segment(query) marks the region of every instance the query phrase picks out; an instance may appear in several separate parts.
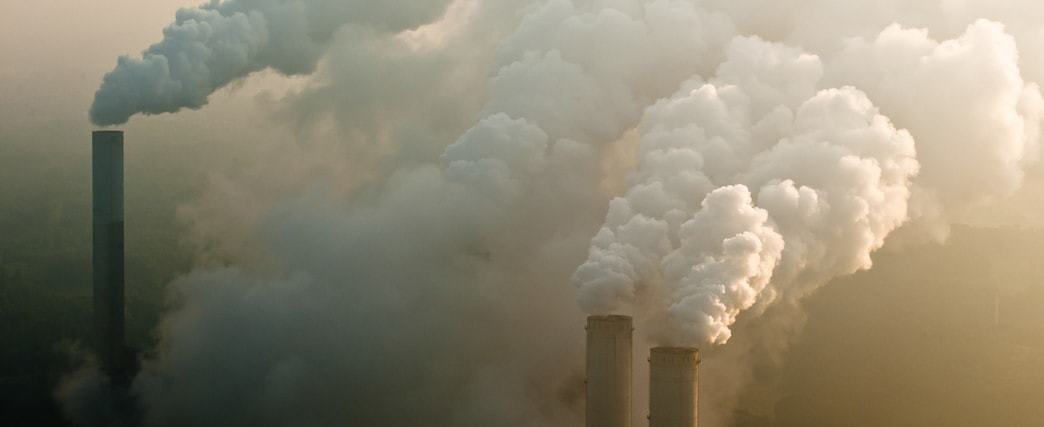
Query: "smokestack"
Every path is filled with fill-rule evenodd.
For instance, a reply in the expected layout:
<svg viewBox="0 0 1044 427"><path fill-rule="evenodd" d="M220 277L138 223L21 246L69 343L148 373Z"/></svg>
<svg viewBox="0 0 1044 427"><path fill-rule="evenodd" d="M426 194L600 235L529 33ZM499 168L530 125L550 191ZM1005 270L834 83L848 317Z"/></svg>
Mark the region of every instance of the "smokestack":
<svg viewBox="0 0 1044 427"><path fill-rule="evenodd" d="M586 384L586 427L630 427L631 409L632 352L632 318L628 316L611 315L609 316L590 316L587 323Z"/></svg>
<svg viewBox="0 0 1044 427"><path fill-rule="evenodd" d="M698 369L700 359L698 350L693 348L657 347L651 350L650 361L649 427L697 427Z"/></svg>
<svg viewBox="0 0 1044 427"><path fill-rule="evenodd" d="M122 131L95 131L92 135L93 253L93 284L94 340L95 348L104 372L116 381L124 379L126 353L124 347L124 228L123 205L123 142L124 136Z"/></svg>

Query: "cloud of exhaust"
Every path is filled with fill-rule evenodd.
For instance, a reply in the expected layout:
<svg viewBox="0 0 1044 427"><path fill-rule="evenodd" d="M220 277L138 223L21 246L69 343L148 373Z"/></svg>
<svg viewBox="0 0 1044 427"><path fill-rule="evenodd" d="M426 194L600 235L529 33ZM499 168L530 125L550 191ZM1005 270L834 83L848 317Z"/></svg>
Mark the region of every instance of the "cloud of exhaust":
<svg viewBox="0 0 1044 427"><path fill-rule="evenodd" d="M817 91L823 70L818 58L787 47L752 38L736 38L728 49L728 56L712 82L690 81L675 95L648 108L639 129L642 135L638 169L627 193L611 202L606 224L594 239L589 260L575 274L582 307L594 313L642 307L664 329L662 339L673 345L725 344L731 336L730 326L741 312L783 296L815 276L820 281L870 266L870 252L882 246L885 236L906 221L911 179L918 171L913 139L882 116L863 93L850 87Z"/></svg>
<svg viewBox="0 0 1044 427"><path fill-rule="evenodd" d="M263 266L202 267L171 286L175 306L159 328L160 343L135 382L146 420L156 425L577 425L582 414L581 338L582 313L630 312L650 342L694 345L717 344L718 375L737 375L753 356L729 349L780 349L756 344L792 332L789 327L752 328L763 315L790 325L799 300L835 277L871 267L871 254L900 228L943 232L952 215L1016 190L1038 150L1041 97L1026 77L1039 75L1018 51L1038 42L1014 14L1011 26L976 20L982 12L949 9L937 19L931 3L857 2L851 7L875 11L856 23L825 1L789 1L779 14L751 13L762 4L689 0L489 1L434 23L449 2L281 2L223 1L180 12L164 39L138 59L124 58L103 83L90 115L97 124L117 124L138 113L154 114L201 107L211 92L259 69L314 76L304 89L276 102L281 118L308 130L332 119L345 152L316 146L314 155L374 173L361 183L324 179L291 187L258 206L250 232L267 257ZM189 210L196 240L222 240L224 225L240 222L213 193ZM700 399L724 412L707 422L724 424L738 389ZM221 184L235 194L268 194L271 185L245 180ZM355 155L377 144L393 154ZM277 161L271 174L294 173ZM618 195L605 182L625 183Z"/></svg>
<svg viewBox="0 0 1044 427"><path fill-rule="evenodd" d="M197 109L205 105L211 93L254 72L269 68L288 75L312 73L335 33L345 25L360 26L373 33L395 33L433 21L445 10L448 0L418 2L410 1L387 1L377 2L314 0L276 1L270 0L213 0L199 7L178 10L176 21L165 29L163 40L145 50L140 58L125 56L119 58L115 69L106 75L90 109L90 120L100 126L124 124L135 114L173 113L185 108Z"/></svg>

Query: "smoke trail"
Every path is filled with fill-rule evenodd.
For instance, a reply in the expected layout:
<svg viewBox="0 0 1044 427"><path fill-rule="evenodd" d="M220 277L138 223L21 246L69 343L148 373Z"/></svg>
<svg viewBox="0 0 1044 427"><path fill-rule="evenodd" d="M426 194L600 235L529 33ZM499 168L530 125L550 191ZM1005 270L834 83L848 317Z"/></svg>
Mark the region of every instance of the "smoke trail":
<svg viewBox="0 0 1044 427"><path fill-rule="evenodd" d="M395 32L416 27L436 18L451 1L388 1L374 2L319 0L276 1L272 0L212 0L197 8L179 10L175 22L165 29L163 40L144 51L141 58L120 57L115 69L106 75L90 109L90 119L94 124L104 126L124 123L135 114L173 113L185 108L197 109L205 105L210 94L236 80L269 67L287 75L311 73L336 31L347 24L361 25L376 33Z"/></svg>
<svg viewBox="0 0 1044 427"><path fill-rule="evenodd" d="M395 33L431 20L447 2L235 2L214 3L181 13L164 41L107 76L91 115L100 123L117 123L138 112L155 113L203 105L210 91L266 66L288 74L311 72L324 54L331 64L282 107L298 124L335 117L349 147L379 141L404 152L437 145L437 154L399 163L364 185L327 180L286 190L258 209L254 239L272 259L267 267L203 268L175 282L175 306L159 329L160 343L135 382L147 420L156 425L455 425L565 426L579 424L579 333L561 325L582 325L569 282L574 279L585 312L632 311L640 317L651 341L723 344L721 366L747 364L751 353L782 348L762 343L791 332L797 301L833 277L871 267L871 254L903 223L945 224L953 212L1019 187L1022 168L1035 157L1040 111L1037 87L1022 80L1015 43L998 24L976 23L952 40L934 42L923 32L872 21L850 26L828 1L793 1L780 14L747 14L761 3L670 0L514 1L484 1L444 39L417 48ZM225 211L219 194L198 201L199 229L216 241L223 238L220 224L242 222L241 211ZM726 413L741 383L728 377L730 389L702 400ZM621 182L633 147L636 166L619 198L611 199L606 182ZM373 166L320 147L316 156L368 170ZM233 192L267 194L269 183L244 178ZM758 328L757 315L774 315L785 321ZM920 16L890 1L888 10L903 16ZM286 161L267 173L293 175ZM805 25L825 15L839 15L825 25ZM299 147L278 154L305 157ZM976 157L974 166L949 157ZM853 2L867 10L878 2Z"/></svg>

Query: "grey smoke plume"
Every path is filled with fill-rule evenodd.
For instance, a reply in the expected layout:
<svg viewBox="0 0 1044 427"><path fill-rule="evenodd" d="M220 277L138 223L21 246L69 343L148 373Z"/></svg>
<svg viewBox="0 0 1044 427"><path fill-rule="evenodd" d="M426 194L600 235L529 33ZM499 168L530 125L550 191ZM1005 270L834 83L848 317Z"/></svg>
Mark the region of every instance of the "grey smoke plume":
<svg viewBox="0 0 1044 427"><path fill-rule="evenodd" d="M933 21L933 14L888 1L888 20L847 23L832 1L792 1L778 14L762 14L763 3L669 0L456 1L470 12L432 23L439 31L419 43L412 28L433 18L444 7L413 5L394 15L396 2L224 2L183 13L174 29L205 18L244 29L256 15L292 28L318 14L331 20L307 33L305 54L285 56L280 44L255 43L238 67L200 67L208 78L144 66L151 59L129 60L102 84L108 124L135 114L202 105L212 90L257 69L271 67L285 73L309 73L326 57L309 86L279 105L295 123L308 128L332 116L348 152L373 143L396 153L365 162L319 144L315 154L297 146L279 155L346 163L370 172L384 159L394 165L362 182L298 176L292 161L265 163L291 182L306 182L271 196L270 180L232 179L191 209L195 238L234 253L242 235L228 237L221 225L242 222L242 212L222 209L222 192L261 195L251 232L268 264L200 269L173 284L174 307L159 329L160 343L135 382L147 421L155 425L345 425L562 426L579 424L581 331L582 311L597 313L623 310L639 317L647 342L729 344L711 351L722 367L747 364L739 349L780 348L754 345L792 327L735 329L775 310L791 313L801 298L834 277L871 267L871 255L900 227L944 226L953 212L1015 190L1037 151L1041 96L1020 72L1021 36L967 12ZM137 97L123 81L204 83L191 86L162 84L166 95ZM702 400L726 413L737 390L721 391ZM946 30L952 39L936 41L923 31L888 26L894 22ZM190 49L196 64L209 64L211 49ZM198 48L223 38L189 38ZM156 51L182 46L170 37ZM736 375L738 370L718 368L712 376ZM157 98L181 101L142 107ZM827 14L829 25L806 25ZM862 11L879 2L851 2Z"/></svg>
<svg viewBox="0 0 1044 427"><path fill-rule="evenodd" d="M321 194L285 201L261 228L283 273L275 277L239 269L199 272L175 284L181 307L164 321L158 357L148 363L135 384L147 406L146 418L156 425L359 424L402 425L573 425L579 422L582 385L576 362L581 354L573 332L559 325L583 323L567 282L579 261L607 200L600 190L600 150L637 122L642 105L669 93L687 76L708 68L724 40L707 38L708 18L686 2L656 2L634 16L615 9L580 10L568 1L554 1L532 12L500 46L488 101L479 113L484 117L445 149L438 164L396 171L370 198L356 198L349 209ZM644 55L668 39L704 56L672 55L655 61L624 62L571 43L578 37L597 41L623 30L639 36L630 52ZM524 301L543 301L538 308Z"/></svg>
<svg viewBox="0 0 1044 427"><path fill-rule="evenodd" d="M144 51L141 58L125 56L119 58L116 68L106 75L90 109L90 119L94 124L104 126L126 123L134 114L174 113L184 108L197 109L205 105L210 94L236 80L263 69L271 68L288 75L312 73L329 41L339 29L349 24L361 26L375 33L399 32L435 20L450 2L446 0L426 1L383 1L379 2L322 0L277 1L273 0L212 0L201 7L179 10L175 22L165 29L163 40Z"/></svg>

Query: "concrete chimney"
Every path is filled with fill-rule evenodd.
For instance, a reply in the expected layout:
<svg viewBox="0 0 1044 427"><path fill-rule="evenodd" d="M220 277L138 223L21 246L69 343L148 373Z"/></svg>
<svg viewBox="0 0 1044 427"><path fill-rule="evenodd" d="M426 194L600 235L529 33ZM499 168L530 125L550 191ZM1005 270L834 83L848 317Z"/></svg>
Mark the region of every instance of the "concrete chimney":
<svg viewBox="0 0 1044 427"><path fill-rule="evenodd" d="M124 228L123 205L123 142L124 136L122 131L95 131L92 135L93 261L94 344L103 370L115 380L120 380L125 374L126 354L124 344Z"/></svg>
<svg viewBox="0 0 1044 427"><path fill-rule="evenodd" d="M651 350L650 359L649 427L697 427L698 369L700 359L698 350L693 348L657 347Z"/></svg>
<svg viewBox="0 0 1044 427"><path fill-rule="evenodd" d="M632 338L632 318L627 316L613 315L609 316L592 316L588 318L586 350L586 427L629 427L631 418L631 396L633 349Z"/></svg>

